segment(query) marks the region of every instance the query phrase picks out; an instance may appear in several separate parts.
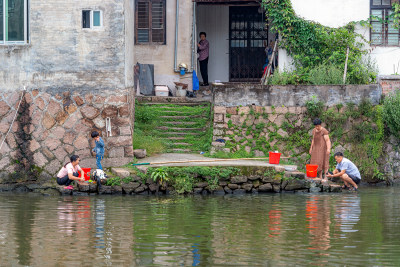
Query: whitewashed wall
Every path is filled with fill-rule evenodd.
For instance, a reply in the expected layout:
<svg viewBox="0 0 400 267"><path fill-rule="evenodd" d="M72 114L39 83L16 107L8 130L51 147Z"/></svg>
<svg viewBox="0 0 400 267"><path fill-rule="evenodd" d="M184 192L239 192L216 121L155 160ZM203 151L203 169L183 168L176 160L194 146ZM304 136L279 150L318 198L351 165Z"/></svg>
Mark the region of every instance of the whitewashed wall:
<svg viewBox="0 0 400 267"><path fill-rule="evenodd" d="M192 85L192 74L187 74L182 76L174 72L174 54L176 7L176 0L168 0L166 3L166 45L134 45L134 53L135 63L138 62L144 64L154 64L154 72L155 84L160 85L167 85L171 90L175 88L174 82L183 82L188 84L191 89ZM191 65L192 44L191 40L192 32L193 2L186 0L179 0L179 16L177 65L184 62L190 69Z"/></svg>
<svg viewBox="0 0 400 267"><path fill-rule="evenodd" d="M208 67L209 81L212 82L219 79L222 82L229 82L229 15L229 6L209 5L199 5L197 11L197 32L207 32L207 39L210 44L210 51ZM199 80L202 81L199 68L198 69Z"/></svg>
<svg viewBox="0 0 400 267"><path fill-rule="evenodd" d="M333 0L329 1L313 0L292 0L293 7L297 15L305 19L315 21L330 27L338 27L343 26L352 21L358 21L368 19L370 12L370 0ZM398 64L400 60L400 47L385 47L380 46L376 47L369 47L371 52L371 58L375 60L378 66L380 75L389 75L394 73L393 66ZM279 50L279 66L282 71L285 68L290 68L292 59L288 56L284 50ZM361 33L368 41L370 33L368 27L357 27L357 32Z"/></svg>

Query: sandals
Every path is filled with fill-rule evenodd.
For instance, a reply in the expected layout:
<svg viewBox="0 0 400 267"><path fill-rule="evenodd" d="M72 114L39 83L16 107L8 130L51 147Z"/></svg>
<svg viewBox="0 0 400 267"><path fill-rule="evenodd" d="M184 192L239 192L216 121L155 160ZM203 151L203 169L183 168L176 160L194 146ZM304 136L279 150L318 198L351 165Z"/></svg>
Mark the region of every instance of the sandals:
<svg viewBox="0 0 400 267"><path fill-rule="evenodd" d="M349 188L345 185L344 185L340 188L345 189Z"/></svg>
<svg viewBox="0 0 400 267"><path fill-rule="evenodd" d="M69 185L71 186L65 186L64 189L73 190L73 186Z"/></svg>
<svg viewBox="0 0 400 267"><path fill-rule="evenodd" d="M349 187L349 191L358 191L358 189L354 187L350 188Z"/></svg>

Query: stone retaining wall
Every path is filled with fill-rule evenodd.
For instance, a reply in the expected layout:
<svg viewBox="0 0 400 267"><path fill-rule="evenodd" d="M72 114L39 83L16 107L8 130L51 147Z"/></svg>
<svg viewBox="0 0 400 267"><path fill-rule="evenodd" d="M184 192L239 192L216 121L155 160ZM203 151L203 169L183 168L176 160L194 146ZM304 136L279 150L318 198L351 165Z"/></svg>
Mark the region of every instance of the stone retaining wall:
<svg viewBox="0 0 400 267"><path fill-rule="evenodd" d="M195 184L193 189L192 194L214 194L218 195L233 194L247 194L270 193L293 192L341 192L341 186L330 181L325 182L318 179L311 179L305 178L305 174L300 172L286 172L282 166L275 167L241 167L241 173L226 179L220 179L217 186L210 186L205 177L197 177L201 180ZM0 185L0 192L5 191L13 191L36 192L46 194L51 194L78 195L95 193L102 194L150 195L157 194L174 194L175 190L172 186L166 183L160 184L150 179L144 181L138 176L132 175L127 171L126 177L131 176L131 181L128 183L121 183L121 185L109 186L102 185L99 189L96 184L81 183L73 190L66 189L62 186L56 186L49 184L44 184L40 185L34 184L14 184ZM122 174L121 178L124 178Z"/></svg>
<svg viewBox="0 0 400 267"><path fill-rule="evenodd" d="M261 106L273 106L277 107L282 106L305 106L306 101L315 96L329 107L337 104L344 104L348 102L359 104L363 98L370 99L373 104L379 104L382 95L382 91L377 84L367 85L308 85L262 86L259 84L248 84L226 83L222 85L213 85L214 95L214 104L217 106L227 106L225 107L254 105Z"/></svg>
<svg viewBox="0 0 400 267"><path fill-rule="evenodd" d="M81 166L95 168L95 159L91 153L94 143L90 135L91 131L96 130L100 132L106 144L104 166L119 166L131 161L133 156L132 139L133 122L131 117L134 104L134 96L131 89L122 89L85 92L77 91L42 90L37 89L23 92L5 92L0 94L0 138L3 139L12 121L22 93L23 95L21 105L15 122L0 152L0 183L53 177L64 163L69 161L71 155L76 154L81 157ZM106 137L105 124L106 117L111 119L112 136Z"/></svg>

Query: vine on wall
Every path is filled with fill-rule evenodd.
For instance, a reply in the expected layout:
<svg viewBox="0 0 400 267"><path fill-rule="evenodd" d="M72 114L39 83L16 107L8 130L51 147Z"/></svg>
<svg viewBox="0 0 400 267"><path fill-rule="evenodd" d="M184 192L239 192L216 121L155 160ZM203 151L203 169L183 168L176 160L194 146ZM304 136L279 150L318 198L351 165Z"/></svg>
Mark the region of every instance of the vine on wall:
<svg viewBox="0 0 400 267"><path fill-rule="evenodd" d="M367 54L367 50L364 47L364 43L358 40L366 41L362 35L355 33L355 27L356 23L352 22L343 27L335 28L327 27L315 22L305 20L297 16L294 11L290 0L263 0L263 5L272 30L278 32L281 38L280 46L286 50L293 58L296 69L295 75L299 77L292 82L297 83L310 83L310 71L321 66L334 66L344 71L346 57L347 47L349 47L349 54L347 76L346 83L353 84L366 84L375 82L377 73L376 68L373 63L367 60L363 60L362 56Z"/></svg>

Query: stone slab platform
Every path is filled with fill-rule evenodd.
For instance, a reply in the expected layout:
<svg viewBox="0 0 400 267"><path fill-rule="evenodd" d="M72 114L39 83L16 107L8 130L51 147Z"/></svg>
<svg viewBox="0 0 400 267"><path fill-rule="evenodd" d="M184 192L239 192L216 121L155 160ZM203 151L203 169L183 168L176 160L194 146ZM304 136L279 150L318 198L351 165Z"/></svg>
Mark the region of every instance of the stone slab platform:
<svg viewBox="0 0 400 267"><path fill-rule="evenodd" d="M266 161L260 160L249 160L229 159L221 161L215 158L209 158L199 154L168 153L165 153L142 159L138 160L138 163L150 163L149 167L172 166L243 166L266 167L274 167L279 169L279 171L296 171L298 166L292 165L270 164ZM168 163L156 164L163 162L174 162L176 161L188 161L188 162L176 163ZM204 160L204 162L189 162L189 161L194 160Z"/></svg>

